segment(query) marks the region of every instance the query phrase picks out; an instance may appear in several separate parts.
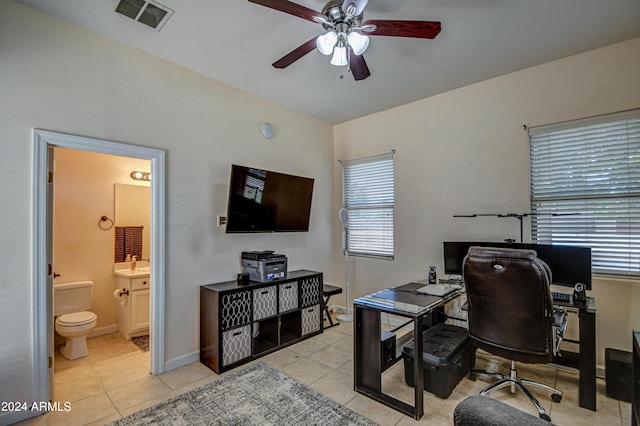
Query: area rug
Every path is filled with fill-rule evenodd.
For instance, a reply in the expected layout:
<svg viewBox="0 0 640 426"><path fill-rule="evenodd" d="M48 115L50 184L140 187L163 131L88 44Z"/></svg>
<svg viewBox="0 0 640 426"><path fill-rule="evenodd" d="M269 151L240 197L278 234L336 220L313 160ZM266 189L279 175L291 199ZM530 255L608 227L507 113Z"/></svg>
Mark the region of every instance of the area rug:
<svg viewBox="0 0 640 426"><path fill-rule="evenodd" d="M143 351L141 352L148 352L149 350L149 335L145 335L143 336L131 337L131 341Z"/></svg>
<svg viewBox="0 0 640 426"><path fill-rule="evenodd" d="M376 425L371 421L289 377L263 362L257 362L245 368L198 388L113 422L109 425L288 425Z"/></svg>

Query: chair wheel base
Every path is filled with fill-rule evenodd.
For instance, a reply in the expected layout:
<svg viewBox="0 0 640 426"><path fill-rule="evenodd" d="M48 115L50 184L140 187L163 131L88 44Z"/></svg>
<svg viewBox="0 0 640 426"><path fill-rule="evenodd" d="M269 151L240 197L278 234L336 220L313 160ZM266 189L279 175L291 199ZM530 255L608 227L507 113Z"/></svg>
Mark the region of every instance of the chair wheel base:
<svg viewBox="0 0 640 426"><path fill-rule="evenodd" d="M544 420L550 422L551 422L551 419L549 415L541 413L540 415L539 413L539 417Z"/></svg>
<svg viewBox="0 0 640 426"><path fill-rule="evenodd" d="M562 399L562 395L560 394L552 394L551 397L552 401L556 403L559 403Z"/></svg>
<svg viewBox="0 0 640 426"><path fill-rule="evenodd" d="M469 379L473 381L476 381L477 377L476 373L471 372L469 375Z"/></svg>

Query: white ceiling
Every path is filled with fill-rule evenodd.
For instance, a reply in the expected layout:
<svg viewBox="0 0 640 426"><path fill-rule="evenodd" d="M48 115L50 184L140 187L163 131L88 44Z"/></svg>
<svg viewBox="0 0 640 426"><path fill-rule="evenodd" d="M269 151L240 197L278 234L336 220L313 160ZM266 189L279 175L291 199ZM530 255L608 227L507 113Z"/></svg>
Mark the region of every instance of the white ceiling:
<svg viewBox="0 0 640 426"><path fill-rule="evenodd" d="M18 0L106 36L276 103L334 124L390 108L514 71L640 36L640 0L371 0L364 12L364 19L430 20L442 22L442 32L433 40L375 36L364 55L372 75L366 80L354 81L347 68L329 65L329 58L313 51L284 70L272 68L273 62L311 38L324 32L322 25L242 0L159 0L175 12L159 32L125 18L113 12L113 0ZM322 11L325 0L296 0L297 3L317 11Z"/></svg>

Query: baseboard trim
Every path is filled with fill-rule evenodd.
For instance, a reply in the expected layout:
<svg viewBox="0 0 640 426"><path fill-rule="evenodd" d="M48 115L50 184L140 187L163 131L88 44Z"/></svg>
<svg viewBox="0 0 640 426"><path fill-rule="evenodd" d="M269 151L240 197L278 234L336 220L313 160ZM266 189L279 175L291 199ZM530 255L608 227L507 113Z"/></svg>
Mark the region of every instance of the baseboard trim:
<svg viewBox="0 0 640 426"><path fill-rule="evenodd" d="M392 313L391 316L387 315L383 323L391 328L401 327L400 326L407 322L407 318L395 316L394 317ZM329 309L335 313L346 313L346 307L339 305L329 305ZM352 310L351 314L355 313Z"/></svg>
<svg viewBox="0 0 640 426"><path fill-rule="evenodd" d="M165 372L199 361L200 354L199 350L191 353L180 356L166 361L165 364Z"/></svg>
<svg viewBox="0 0 640 426"><path fill-rule="evenodd" d="M118 325L116 324L115 324L107 326L99 327L94 328L89 334L88 337L95 337L103 335L110 334L114 333L118 331Z"/></svg>
<svg viewBox="0 0 640 426"><path fill-rule="evenodd" d="M605 366L601 365L597 365L596 368L596 377L603 379L607 378L606 377Z"/></svg>

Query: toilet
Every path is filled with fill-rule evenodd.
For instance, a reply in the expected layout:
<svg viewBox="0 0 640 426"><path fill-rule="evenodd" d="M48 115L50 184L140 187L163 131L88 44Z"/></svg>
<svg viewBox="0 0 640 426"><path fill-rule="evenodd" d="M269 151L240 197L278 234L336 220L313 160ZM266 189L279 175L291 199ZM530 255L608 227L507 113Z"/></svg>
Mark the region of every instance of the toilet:
<svg viewBox="0 0 640 426"><path fill-rule="evenodd" d="M66 338L66 344L61 347L61 353L66 359L73 360L88 356L88 350L86 340L88 334L97 325L97 315L87 310L91 308L92 302L93 281L79 281L73 282L54 284L54 292L53 299L55 322L55 330L62 336Z"/></svg>

